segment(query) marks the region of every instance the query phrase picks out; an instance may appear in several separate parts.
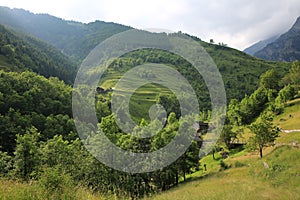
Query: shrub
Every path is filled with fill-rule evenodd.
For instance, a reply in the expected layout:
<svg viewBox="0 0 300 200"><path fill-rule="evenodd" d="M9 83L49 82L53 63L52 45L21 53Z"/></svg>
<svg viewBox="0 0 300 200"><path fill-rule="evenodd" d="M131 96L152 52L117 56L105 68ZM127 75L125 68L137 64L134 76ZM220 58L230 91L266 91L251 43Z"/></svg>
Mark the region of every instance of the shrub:
<svg viewBox="0 0 300 200"><path fill-rule="evenodd" d="M60 168L59 166L56 166L52 168L45 168L39 179L38 183L40 186L42 190L43 195L45 199L75 199L76 197L76 191L75 191L73 182L69 174L64 173Z"/></svg>
<svg viewBox="0 0 300 200"><path fill-rule="evenodd" d="M234 163L235 168L236 167L237 168L246 166L245 163L244 163L237 161Z"/></svg>
<svg viewBox="0 0 300 200"><path fill-rule="evenodd" d="M220 160L220 171L228 169L230 166L226 164L223 160Z"/></svg>
<svg viewBox="0 0 300 200"><path fill-rule="evenodd" d="M8 155L7 152L4 152L0 151L0 176L5 175L12 169L12 160L11 156Z"/></svg>

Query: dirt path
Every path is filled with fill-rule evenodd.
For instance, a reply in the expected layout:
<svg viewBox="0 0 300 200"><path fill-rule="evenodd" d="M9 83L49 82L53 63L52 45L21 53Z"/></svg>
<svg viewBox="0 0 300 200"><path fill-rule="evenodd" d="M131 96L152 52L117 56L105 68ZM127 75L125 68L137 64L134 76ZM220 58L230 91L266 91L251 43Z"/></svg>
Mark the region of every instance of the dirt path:
<svg viewBox="0 0 300 200"><path fill-rule="evenodd" d="M282 130L282 132L286 133L299 132L300 132L300 129L295 129L293 130Z"/></svg>

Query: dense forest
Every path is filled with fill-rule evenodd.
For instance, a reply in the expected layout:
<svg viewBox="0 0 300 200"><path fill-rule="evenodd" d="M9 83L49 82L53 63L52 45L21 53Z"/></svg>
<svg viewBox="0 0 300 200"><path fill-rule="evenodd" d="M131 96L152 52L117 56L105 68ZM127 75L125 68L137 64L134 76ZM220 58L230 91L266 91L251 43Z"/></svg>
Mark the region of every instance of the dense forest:
<svg viewBox="0 0 300 200"><path fill-rule="evenodd" d="M24 34L18 34L1 25L0 26L0 56L1 58L0 63L0 67L6 70L17 71L33 71L42 75L46 77L58 77L63 80L67 83L72 83L75 77L75 73L78 65L74 62L67 56L63 54L58 50L52 46L41 41L31 36Z"/></svg>
<svg viewBox="0 0 300 200"><path fill-rule="evenodd" d="M117 33L131 29L131 27L126 26L114 23L109 23L101 21L97 21L86 24L73 21L68 21L46 14L34 14L21 9L10 9L6 7L0 7L0 24L5 25L34 36L54 46L77 61L83 60L94 47L107 38Z"/></svg>

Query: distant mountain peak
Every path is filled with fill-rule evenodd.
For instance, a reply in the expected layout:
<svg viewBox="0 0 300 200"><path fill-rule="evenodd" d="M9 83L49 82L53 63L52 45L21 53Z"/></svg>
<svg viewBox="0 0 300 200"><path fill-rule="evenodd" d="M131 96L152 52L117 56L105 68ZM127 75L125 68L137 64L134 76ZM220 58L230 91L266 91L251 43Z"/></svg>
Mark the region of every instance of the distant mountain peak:
<svg viewBox="0 0 300 200"><path fill-rule="evenodd" d="M261 50L255 53L254 56L258 57L259 58L267 60L282 61L291 62L296 60L300 60L300 18L299 16L291 28L287 32L283 34L277 39L271 43L270 43L265 47Z"/></svg>
<svg viewBox="0 0 300 200"><path fill-rule="evenodd" d="M255 53L261 50L269 44L273 42L277 39L278 39L280 35L276 35L274 36L273 36L267 39L263 40L261 40L258 42L245 49L244 52L248 54L253 56Z"/></svg>
<svg viewBox="0 0 300 200"><path fill-rule="evenodd" d="M298 29L299 31L300 27L300 16L299 16L296 21L294 25L293 25L291 29Z"/></svg>

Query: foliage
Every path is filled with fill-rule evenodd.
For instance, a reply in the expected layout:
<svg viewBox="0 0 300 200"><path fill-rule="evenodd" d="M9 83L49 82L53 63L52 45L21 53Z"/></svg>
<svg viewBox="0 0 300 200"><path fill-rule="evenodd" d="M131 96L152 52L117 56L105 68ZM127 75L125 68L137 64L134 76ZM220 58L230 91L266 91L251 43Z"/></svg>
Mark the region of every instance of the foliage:
<svg viewBox="0 0 300 200"><path fill-rule="evenodd" d="M2 176L6 176L12 169L12 157L5 152L0 151L0 177Z"/></svg>
<svg viewBox="0 0 300 200"><path fill-rule="evenodd" d="M231 147L231 143L235 140L236 140L238 135L238 131L234 131L231 129L233 129L232 125L226 124L228 125L224 125L224 126L221 133L219 137L219 142L224 143L225 143L226 147L229 148Z"/></svg>
<svg viewBox="0 0 300 200"><path fill-rule="evenodd" d="M294 63L293 61L292 67L289 69L289 73L283 78L283 82L286 84L293 84L299 86L300 84L300 63L299 61L295 61Z"/></svg>
<svg viewBox="0 0 300 200"><path fill-rule="evenodd" d="M39 134L36 129L33 126L31 129L27 131L25 135L21 136L22 135L17 135L16 143L17 143L15 152L14 153L15 157L14 158L14 171L17 177L21 178L27 181L31 178L34 177L35 173L37 173L39 169L40 159L38 148L38 144Z"/></svg>
<svg viewBox="0 0 300 200"><path fill-rule="evenodd" d="M261 199L265 199L269 198L270 194L274 195L274 199L299 199L300 195L298 191L299 189L300 180L297 176L299 169L299 162L295 162L300 159L300 153L299 148L295 147L283 146L277 148L263 158L264 159L254 158L251 156L241 156L232 159L230 158L225 160L226 164L237 163L238 168L233 168L223 171L212 171L201 174L195 174L188 183L179 185L179 187L173 188L169 191L157 194L146 199L162 200L169 199L179 200L182 199L201 199L199 200L212 199L216 200L219 199L241 199L246 200ZM269 166L269 169L264 168L262 162L266 162ZM217 166L216 169L219 169L219 161Z"/></svg>
<svg viewBox="0 0 300 200"><path fill-rule="evenodd" d="M280 78L278 74L275 70L276 69L272 69L270 70L269 70L263 73L260 77L260 87L263 87L267 89L271 89L278 90L279 88L279 82Z"/></svg>
<svg viewBox="0 0 300 200"><path fill-rule="evenodd" d="M43 169L43 171L38 181L38 184L41 188L45 199L75 199L76 191L76 189L74 192L74 185L73 183L70 175L63 172L62 172L60 168L56 166L57 167L51 168L47 168Z"/></svg>
<svg viewBox="0 0 300 200"><path fill-rule="evenodd" d="M88 24L72 21L68 21L48 15L34 14L21 9L11 9L4 7L0 7L0 23L15 29L32 35L42 40L51 44L65 53L77 61L79 60L83 60L94 47L107 38L120 32L130 29L130 27L114 23L108 23L101 21L96 21Z"/></svg>
<svg viewBox="0 0 300 200"><path fill-rule="evenodd" d="M220 169L221 171L224 170L228 169L230 166L227 165L223 160L222 158L220 161Z"/></svg>
<svg viewBox="0 0 300 200"><path fill-rule="evenodd" d="M273 145L275 140L278 136L279 131L278 128L273 125L271 116L267 114L264 113L257 121L252 123L249 127L251 131L252 131L254 135L251 140L251 141L256 148L259 149L260 155L261 158L263 155L263 148L269 145Z"/></svg>
<svg viewBox="0 0 300 200"><path fill-rule="evenodd" d="M55 48L50 45L36 39L30 36L20 34L9 30L0 24L0 60L4 60L4 63L7 68L12 71L24 71L28 70L33 71L42 75L46 77L58 77L63 80L67 83L72 83L75 77L76 68L77 68L76 64L72 61L65 55Z"/></svg>
<svg viewBox="0 0 300 200"><path fill-rule="evenodd" d="M46 195L42 199L76 199L71 188L81 184L101 193L112 193L119 197L136 199L155 192L166 190L179 184L181 180L185 181L190 174L199 170L199 145L194 141L182 156L169 166L151 173L133 174L124 173L110 168L101 163L88 152L77 137L71 110L71 88L57 78L46 78L35 73L39 73L47 77L55 76L69 83L73 81L76 65L69 58L51 46L24 34L12 32L0 25L0 67L7 71L0 71L0 145L4 148L0 153L0 173L6 175L13 172L16 177L26 181L36 181ZM154 49L141 49L124 55L114 61L104 75L103 84L107 90L106 94L96 94L96 113L99 120L99 126L116 146L135 153L141 153L155 151L167 145L175 136L180 126L187 130L192 127L186 127L187 121L180 117L180 110L177 97L168 89L154 84L149 84L140 88L132 95L130 113L134 114L138 113L138 122L131 135L123 133L116 124L115 117L110 111L110 101L113 84L128 70L144 63L163 63L178 70L189 82L198 96L201 120L209 122L211 117L209 92L201 75L183 58L165 51ZM291 64L270 62L259 60L224 45L207 44L195 37L191 37L204 47L214 60L223 77L229 103L226 124L219 141L229 147L237 137L238 132L233 127L250 123L255 136L250 139L256 147L262 148L272 143L277 136L270 121L263 116L258 119L262 112L277 101L284 102L292 96L292 86L287 86L277 94L280 89L279 79ZM69 22L45 15L42 20L39 15L28 14L27 22L21 20L19 24L27 24L23 27L25 32L33 33L40 38L51 43L72 57L76 62L82 60L97 44L113 34L129 29L129 27L99 21L88 24ZM157 120L149 125L148 110L155 102L163 105L168 114L167 122L161 130ZM98 135L87 130L86 136L88 142L100 142ZM150 69L143 72L138 72L141 77L154 77ZM18 26L11 18L0 17L6 24ZM157 133L151 138L140 138L136 136L147 135L153 132ZM222 159L220 166L225 169L229 166ZM85 90L79 95L84 96L91 91L82 86ZM186 88L182 88L182 96L186 99L190 98L184 92ZM0 12L0 16L5 16L9 10L4 12ZM14 10L24 16L27 12ZM36 27L37 20L44 29ZM112 158L104 151L100 154ZM194 109L194 105L190 105L189 109ZM149 102L145 106L142 102ZM100 150L94 147L95 152ZM218 154L216 160L220 158Z"/></svg>
<svg viewBox="0 0 300 200"><path fill-rule="evenodd" d="M29 130L32 126L36 127L41 134L41 138L45 140L51 138L57 134L62 134L65 138L70 137L70 133L75 131L73 120L71 117L71 88L56 78L47 79L32 72L24 72L20 73L14 72L5 72L0 70L0 129L0 144L4 150L10 154L14 151L16 135L18 134L23 135L28 128Z"/></svg>
<svg viewBox="0 0 300 200"><path fill-rule="evenodd" d="M287 102L288 101L293 99L296 94L297 91L296 90L294 86L289 84L279 91L277 98L275 100L276 103L279 104L286 104Z"/></svg>

